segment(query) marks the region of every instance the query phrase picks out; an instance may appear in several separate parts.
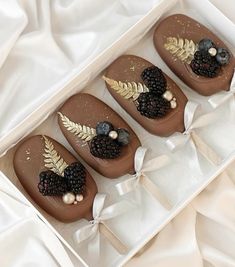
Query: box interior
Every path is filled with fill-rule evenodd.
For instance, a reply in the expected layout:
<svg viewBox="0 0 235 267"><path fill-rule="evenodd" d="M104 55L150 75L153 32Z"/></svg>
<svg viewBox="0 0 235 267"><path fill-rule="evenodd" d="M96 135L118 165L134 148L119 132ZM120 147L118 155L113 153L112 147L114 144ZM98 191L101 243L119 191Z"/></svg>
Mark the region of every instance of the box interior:
<svg viewBox="0 0 235 267"><path fill-rule="evenodd" d="M166 139L149 134L139 125L115 102L106 89L100 74L90 82L83 90L101 99L109 105L128 122L140 138L143 147L148 148L147 160L166 153L172 160L167 167L147 174L169 200L173 207L169 212L161 204L150 196L141 186L137 189L142 197L138 198L137 192L133 192L123 197L137 206L133 210L117 218L108 221L108 224L120 238L124 242L130 247L130 252L126 255L120 255L102 238L102 249L99 263L93 261L92 255L87 254L86 243L79 247L73 240L73 233L84 223L82 220L71 224L63 224L52 218L33 203L49 222L77 253L86 261L89 266L121 266L132 256L171 219L230 163L235 157L235 144L233 140L235 129L233 103L234 99L231 99L214 111L217 116L217 121L211 125L197 130L197 134L203 138L223 159L221 166L214 166L197 153L199 165L195 164L195 154L188 142L180 151L172 153L167 149L165 143ZM141 23L145 24L140 31L137 23L132 30L119 44L123 48L133 36L142 36L141 40L135 39L136 44L124 53L133 54L143 57L159 67L177 83L191 101L195 101L201 104L201 114L212 111L207 97L200 96L182 83L169 69L161 59L155 50L152 42L153 30L149 17L154 16L155 22L171 14L178 13L183 13L196 19L216 33L227 43L234 53L232 46L235 46L235 41L230 35L235 32L235 25L231 25L219 11L210 3L206 1L195 2L191 0L183 1L170 1L163 1L151 11ZM57 116L56 112L51 115L33 131L28 135L45 134L59 141L64 145L74 154L74 152L60 132L57 122ZM100 193L109 193L106 206L121 199L112 188L115 184L129 177L128 175L112 180L102 177L83 162L95 179ZM16 145L0 159L1 169L17 187L23 193L29 198L15 176L12 164L12 159ZM70 92L62 98L58 93L57 100L49 106L52 111L58 108L57 102L61 103L67 99ZM81 90L81 83L70 90L73 94ZM118 54L114 54L110 59L104 58L104 64L110 63ZM231 34L222 30L227 26L232 30ZM95 70L89 79L93 78L96 74ZM29 131L25 129L25 134ZM107 52L106 57L110 56Z"/></svg>

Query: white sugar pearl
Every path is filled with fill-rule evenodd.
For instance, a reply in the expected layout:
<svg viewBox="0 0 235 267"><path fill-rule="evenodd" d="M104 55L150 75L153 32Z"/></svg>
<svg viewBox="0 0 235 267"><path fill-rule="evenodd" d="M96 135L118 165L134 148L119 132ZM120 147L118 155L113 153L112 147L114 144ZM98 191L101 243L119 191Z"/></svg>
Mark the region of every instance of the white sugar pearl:
<svg viewBox="0 0 235 267"><path fill-rule="evenodd" d="M79 194L77 194L76 197L76 201L81 202L83 199L83 195Z"/></svg>
<svg viewBox="0 0 235 267"><path fill-rule="evenodd" d="M211 56L216 56L217 52L216 48L212 47L208 50L208 51Z"/></svg>
<svg viewBox="0 0 235 267"><path fill-rule="evenodd" d="M110 131L109 133L109 137L113 139L117 139L118 135L119 134L115 131Z"/></svg>
<svg viewBox="0 0 235 267"><path fill-rule="evenodd" d="M166 93L163 94L163 99L164 97L167 101L171 101L173 97L173 95L171 91L168 90L164 92Z"/></svg>
<svg viewBox="0 0 235 267"><path fill-rule="evenodd" d="M173 100L169 103L171 104L171 108L174 109L177 107L177 102L174 100Z"/></svg>
<svg viewBox="0 0 235 267"><path fill-rule="evenodd" d="M73 193L69 192L65 194L64 194L62 198L64 203L69 205L74 203L75 199L75 195Z"/></svg>

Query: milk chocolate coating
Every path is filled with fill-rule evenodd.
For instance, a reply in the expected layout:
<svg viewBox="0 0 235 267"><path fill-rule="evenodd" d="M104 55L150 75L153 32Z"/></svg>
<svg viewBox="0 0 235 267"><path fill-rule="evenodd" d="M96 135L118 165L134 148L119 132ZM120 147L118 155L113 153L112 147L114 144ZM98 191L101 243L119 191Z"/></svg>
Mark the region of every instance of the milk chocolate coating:
<svg viewBox="0 0 235 267"><path fill-rule="evenodd" d="M67 100L59 111L64 115L68 117L71 121L94 128L96 128L97 122L108 121L116 128L124 128L130 132L130 142L128 145L121 148L121 154L118 158L112 159L102 159L94 157L90 152L89 143L84 141L66 129L63 124L60 117L58 117L60 127L64 135L73 148L91 167L104 176L110 178L116 178L129 173L134 173L134 156L137 148L141 145L139 139L130 127L119 115L102 101L93 96L88 94L81 93L71 97Z"/></svg>
<svg viewBox="0 0 235 267"><path fill-rule="evenodd" d="M187 16L180 14L176 14L168 17L159 23L155 31L154 36L154 43L157 51L162 58L174 73L183 81L190 87L199 93L203 95L208 96L222 90L228 90L230 87L231 80L233 76L235 64L235 59L230 51L231 57L229 63L221 68L218 77L210 78L199 76L193 72L191 68L188 64L184 63L164 48L164 44L165 44L168 37L173 37L186 39L193 40L194 43L199 43L199 41L205 38L209 38L215 43L217 47L225 48L229 50L225 44L213 33L204 26L203 25Z"/></svg>
<svg viewBox="0 0 235 267"><path fill-rule="evenodd" d="M170 90L177 99L177 108L171 110L167 115L162 118L156 119L151 119L141 115L136 106L134 102L130 99L127 100L119 94L114 90L106 83L107 88L111 94L120 105L139 123L143 126L146 130L155 135L164 136L168 136L176 132L184 132L184 109L187 102L187 98L175 82L170 79L167 75L163 73L167 81L167 90ZM123 55L117 59L108 67L106 71L105 76L114 80L124 82L139 82L143 84L143 81L141 77L141 73L147 68L154 65L153 64L140 57L135 56L131 55Z"/></svg>
<svg viewBox="0 0 235 267"><path fill-rule="evenodd" d="M43 137L38 135L25 140L17 149L14 156L14 169L21 183L27 192L36 203L49 214L57 219L57 220L65 222L71 222L83 218L92 219L92 211L93 201L97 191L97 186L90 174L86 170L86 190L83 201L70 205L65 204L62 200L62 197L44 196L38 191L39 175L41 171L49 170L44 165L44 141ZM55 149L68 165L78 160L63 146L51 138L47 137L53 144Z"/></svg>

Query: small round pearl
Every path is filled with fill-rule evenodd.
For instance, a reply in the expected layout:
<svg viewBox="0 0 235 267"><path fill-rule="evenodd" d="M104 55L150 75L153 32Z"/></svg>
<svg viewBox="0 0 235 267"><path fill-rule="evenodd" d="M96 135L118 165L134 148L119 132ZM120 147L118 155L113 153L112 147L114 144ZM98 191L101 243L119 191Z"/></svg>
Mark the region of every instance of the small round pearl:
<svg viewBox="0 0 235 267"><path fill-rule="evenodd" d="M216 56L217 52L216 48L212 47L208 50L208 51L211 56Z"/></svg>
<svg viewBox="0 0 235 267"><path fill-rule="evenodd" d="M173 97L173 95L171 91L168 90L164 92L166 93L163 94L163 99L164 97L167 101L171 101Z"/></svg>
<svg viewBox="0 0 235 267"><path fill-rule="evenodd" d="M173 100L169 103L171 104L171 108L174 109L177 107L177 102L174 100Z"/></svg>
<svg viewBox="0 0 235 267"><path fill-rule="evenodd" d="M79 194L77 194L76 197L76 201L81 202L83 199L83 195Z"/></svg>
<svg viewBox="0 0 235 267"><path fill-rule="evenodd" d="M62 198L64 203L69 205L74 203L75 199L75 195L73 193L69 192L65 194L64 194Z"/></svg>
<svg viewBox="0 0 235 267"><path fill-rule="evenodd" d="M117 139L118 135L119 134L115 131L110 131L109 133L109 137L113 139Z"/></svg>

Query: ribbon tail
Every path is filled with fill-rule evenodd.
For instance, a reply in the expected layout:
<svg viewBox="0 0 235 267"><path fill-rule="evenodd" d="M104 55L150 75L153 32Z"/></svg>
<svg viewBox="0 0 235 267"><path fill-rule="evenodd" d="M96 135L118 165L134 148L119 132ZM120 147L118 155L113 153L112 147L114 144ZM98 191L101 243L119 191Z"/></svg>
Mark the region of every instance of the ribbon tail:
<svg viewBox="0 0 235 267"><path fill-rule="evenodd" d="M169 150L173 152L177 151L180 148L184 146L182 145L185 145L189 138L187 135L184 135L180 133L177 133L175 134L166 140L166 144Z"/></svg>
<svg viewBox="0 0 235 267"><path fill-rule="evenodd" d="M113 232L104 222L103 222L99 224L99 230L114 248L121 254L126 254L128 253L128 249L121 241Z"/></svg>
<svg viewBox="0 0 235 267"><path fill-rule="evenodd" d="M116 188L119 194L120 195L124 195L134 190L137 186L138 185L138 181L136 177L131 177L133 178L130 178L126 180L115 185Z"/></svg>
<svg viewBox="0 0 235 267"><path fill-rule="evenodd" d="M158 200L161 204L163 206L168 210L169 210L173 207L172 206L169 202L167 198L163 195L157 186L146 176L141 176L140 181L140 182L147 192L151 194L154 198Z"/></svg>
<svg viewBox="0 0 235 267"><path fill-rule="evenodd" d="M215 109L221 105L225 102L231 97L234 95L228 92L221 92L214 95L208 99L209 104Z"/></svg>
<svg viewBox="0 0 235 267"><path fill-rule="evenodd" d="M97 263L99 262L101 254L100 256L100 252L101 250L100 248L101 246L100 233L98 229L96 234L93 238L88 244L88 255L92 255L93 261Z"/></svg>
<svg viewBox="0 0 235 267"><path fill-rule="evenodd" d="M209 161L214 165L217 166L221 164L222 160L222 159L207 143L200 137L194 132L192 132L191 135L193 141L196 147L201 154Z"/></svg>
<svg viewBox="0 0 235 267"><path fill-rule="evenodd" d="M90 224L87 225L82 228L77 230L74 234L74 238L77 243L80 243L89 238L90 238L96 234L96 230L95 227Z"/></svg>

